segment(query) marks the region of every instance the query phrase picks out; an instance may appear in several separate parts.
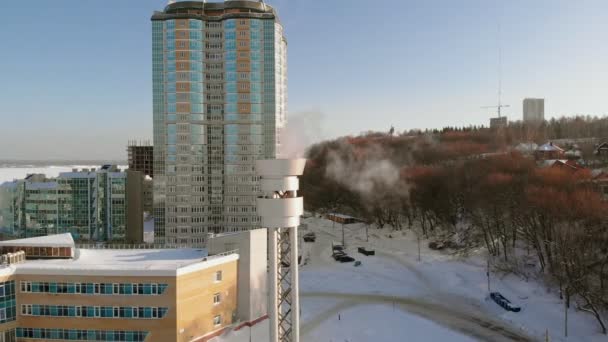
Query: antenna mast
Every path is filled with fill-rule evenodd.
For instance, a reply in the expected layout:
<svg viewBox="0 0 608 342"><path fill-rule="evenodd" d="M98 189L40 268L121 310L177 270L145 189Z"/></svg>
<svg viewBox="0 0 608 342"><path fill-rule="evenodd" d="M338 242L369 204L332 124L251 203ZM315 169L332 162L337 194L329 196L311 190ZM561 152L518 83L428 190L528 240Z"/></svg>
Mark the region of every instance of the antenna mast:
<svg viewBox="0 0 608 342"><path fill-rule="evenodd" d="M496 108L497 110L498 118L501 118L501 109L504 108L510 107L510 105L503 105L502 102L502 55L501 32L501 26L499 20L498 25L498 106L484 106L480 108Z"/></svg>

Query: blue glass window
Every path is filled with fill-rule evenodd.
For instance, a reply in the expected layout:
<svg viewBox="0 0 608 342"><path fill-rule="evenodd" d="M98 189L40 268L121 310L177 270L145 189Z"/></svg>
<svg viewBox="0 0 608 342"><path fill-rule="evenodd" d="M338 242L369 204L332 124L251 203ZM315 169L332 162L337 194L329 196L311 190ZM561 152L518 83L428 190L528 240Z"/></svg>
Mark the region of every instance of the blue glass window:
<svg viewBox="0 0 608 342"><path fill-rule="evenodd" d="M226 61L236 61L237 57L237 55L236 51L228 51L225 53L225 57Z"/></svg>
<svg viewBox="0 0 608 342"><path fill-rule="evenodd" d="M191 72L190 75L190 81L193 82L201 82L202 80L202 74L199 72Z"/></svg>
<svg viewBox="0 0 608 342"><path fill-rule="evenodd" d="M229 19L224 21L224 28L227 29L232 28L236 28L236 20L234 19Z"/></svg>
<svg viewBox="0 0 608 342"><path fill-rule="evenodd" d="M236 103L237 101L238 95L234 93L230 93L226 94L226 101L229 103Z"/></svg>
<svg viewBox="0 0 608 342"><path fill-rule="evenodd" d="M190 19L189 22L189 28L192 29L202 29L202 21L198 20Z"/></svg>
<svg viewBox="0 0 608 342"><path fill-rule="evenodd" d="M169 83L177 81L176 80L176 73L174 72L168 72L167 75L167 80Z"/></svg>
<svg viewBox="0 0 608 342"><path fill-rule="evenodd" d="M225 112L228 114L236 114L237 112L237 104L235 103L229 103L225 105Z"/></svg>
<svg viewBox="0 0 608 342"><path fill-rule="evenodd" d="M236 93L237 91L237 86L236 82L227 82L226 85L226 92L231 93Z"/></svg>
<svg viewBox="0 0 608 342"><path fill-rule="evenodd" d="M233 72L235 72L237 68L237 64L236 61L227 61L225 65L225 67L226 71Z"/></svg>
<svg viewBox="0 0 608 342"><path fill-rule="evenodd" d="M176 105L174 102L173 104L169 104L167 105L167 109L168 113L174 114L175 112L176 114ZM175 118L175 116L172 117ZM173 120L175 120L174 118Z"/></svg>
<svg viewBox="0 0 608 342"><path fill-rule="evenodd" d="M236 32L233 30L228 30L230 31L225 31L225 38L227 41L230 40L235 40L236 38Z"/></svg>
<svg viewBox="0 0 608 342"><path fill-rule="evenodd" d="M203 105L199 103L195 103L191 104L191 113L203 113ZM201 118L200 120L202 120Z"/></svg>

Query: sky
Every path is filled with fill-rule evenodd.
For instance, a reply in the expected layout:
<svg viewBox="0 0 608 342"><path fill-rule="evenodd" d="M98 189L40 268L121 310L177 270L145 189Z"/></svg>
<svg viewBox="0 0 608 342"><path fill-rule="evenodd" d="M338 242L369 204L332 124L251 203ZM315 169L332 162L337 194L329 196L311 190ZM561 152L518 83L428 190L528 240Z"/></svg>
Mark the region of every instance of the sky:
<svg viewBox="0 0 608 342"><path fill-rule="evenodd" d="M608 115L608 43L608 1L526 0L493 1L489 0L366 0L267 0L277 10L288 40L288 114L304 133L304 143L371 130L388 130L393 124L398 132L406 129L487 124L493 111L479 107L497 104L499 74L502 74L502 102L512 106L502 111L512 120L521 120L523 97L545 97L546 118L577 114ZM168 0L14 0L0 2L0 40L3 44L0 57L0 158L27 159L125 159L128 139L152 140L151 29L150 17L154 10L162 10ZM498 50L502 50L502 73L499 72Z"/></svg>

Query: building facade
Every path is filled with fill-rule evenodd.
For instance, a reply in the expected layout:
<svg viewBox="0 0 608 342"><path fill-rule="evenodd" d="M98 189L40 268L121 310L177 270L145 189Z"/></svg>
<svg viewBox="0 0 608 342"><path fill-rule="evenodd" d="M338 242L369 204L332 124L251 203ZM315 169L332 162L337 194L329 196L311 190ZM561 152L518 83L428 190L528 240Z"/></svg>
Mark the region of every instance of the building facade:
<svg viewBox="0 0 608 342"><path fill-rule="evenodd" d="M508 124L507 117L503 116L502 117L490 118L490 128L493 129L498 129L507 127Z"/></svg>
<svg viewBox="0 0 608 342"><path fill-rule="evenodd" d="M0 227L6 235L17 237L31 237L70 232L76 239L91 241L123 241L126 235L128 221L132 222L132 229L144 231L138 225L142 225L143 209L140 205L129 205L128 197L135 199L142 197L141 186L131 186L127 195L127 172L120 171L115 165L105 165L98 169L85 169L60 173L58 177L49 179L42 175L31 175L22 180L18 180L0 185Z"/></svg>
<svg viewBox="0 0 608 342"><path fill-rule="evenodd" d="M144 341L149 342L184 341L205 341L219 333L236 318L237 304L237 270L238 254L231 252L209 257L204 250L189 249L133 250L98 250L82 249L76 250L70 234L52 236L0 242L0 248L27 251L9 254L11 262L0 269L0 341ZM71 253L59 253L66 249L72 249ZM38 251L48 251L42 258ZM15 258L20 253L25 257Z"/></svg>
<svg viewBox="0 0 608 342"><path fill-rule="evenodd" d="M209 3L198 1L175 2L152 16L153 54L154 174L155 242L203 244L208 233L214 233L247 230L258 227L259 221L255 207L255 199L259 193L259 181L254 172L254 164L257 159L275 158L280 144L279 138L286 116L286 45L282 27L273 8L259 1L228 1L217 3Z"/></svg>
<svg viewBox="0 0 608 342"><path fill-rule="evenodd" d="M129 141L127 148L128 162L128 166L129 170L133 170L142 172L146 176L153 178L153 146L148 143L150 142L138 143L135 141Z"/></svg>
<svg viewBox="0 0 608 342"><path fill-rule="evenodd" d="M523 100L523 121L527 123L539 123L544 121L544 99L540 98L527 98Z"/></svg>

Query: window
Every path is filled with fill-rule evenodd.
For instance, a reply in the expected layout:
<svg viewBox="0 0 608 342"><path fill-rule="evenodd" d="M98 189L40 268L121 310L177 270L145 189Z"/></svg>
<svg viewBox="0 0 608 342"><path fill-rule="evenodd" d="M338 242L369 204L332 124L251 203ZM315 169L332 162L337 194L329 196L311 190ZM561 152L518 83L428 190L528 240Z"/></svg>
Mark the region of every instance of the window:
<svg viewBox="0 0 608 342"><path fill-rule="evenodd" d="M222 316L219 315L215 316L213 320L214 326L217 326L221 324L221 317Z"/></svg>
<svg viewBox="0 0 608 342"><path fill-rule="evenodd" d="M4 308L0 308L0 321L5 321L6 319L6 309Z"/></svg>
<svg viewBox="0 0 608 342"><path fill-rule="evenodd" d="M216 293L215 295L214 293L213 301L214 305L216 305L220 303L221 301L221 295L220 293Z"/></svg>
<svg viewBox="0 0 608 342"><path fill-rule="evenodd" d="M119 294L120 292L120 288L119 284L115 283L113 285L113 294Z"/></svg>
<svg viewBox="0 0 608 342"><path fill-rule="evenodd" d="M217 271L215 274L215 282L219 282L222 281L222 271Z"/></svg>

